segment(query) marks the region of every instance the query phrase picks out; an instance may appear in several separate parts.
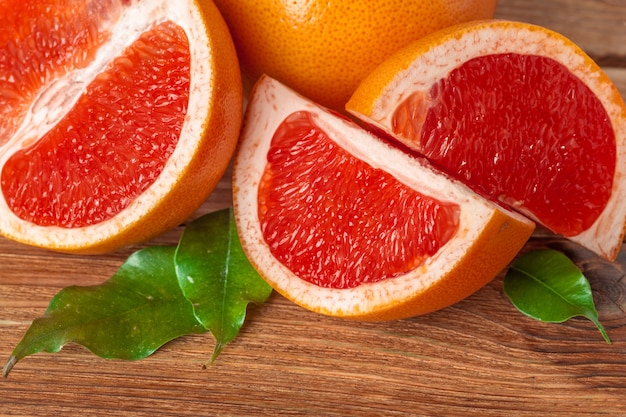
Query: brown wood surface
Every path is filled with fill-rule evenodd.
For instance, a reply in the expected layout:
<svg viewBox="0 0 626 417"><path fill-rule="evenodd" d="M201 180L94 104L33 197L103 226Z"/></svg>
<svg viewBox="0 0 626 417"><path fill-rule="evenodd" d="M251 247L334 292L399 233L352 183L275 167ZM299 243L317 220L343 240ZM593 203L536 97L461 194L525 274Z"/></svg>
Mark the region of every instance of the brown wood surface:
<svg viewBox="0 0 626 417"><path fill-rule="evenodd" d="M562 324L543 324L518 314L502 293L502 276L458 305L423 317L380 324L347 322L310 313L274 294L265 305L254 308L238 339L226 348L213 366L205 366L214 345L210 334L184 337L172 342L146 360L131 362L98 359L78 345L70 345L57 354L36 354L17 364L8 379L0 379L0 415L46 416L69 415L145 416L294 415L557 416L589 415L626 416L626 295L624 279L626 249L615 264L602 262L573 245L538 232L528 247L548 246L563 249L582 265L591 281L600 316L614 344L606 344L591 322L577 318ZM103 282L117 270L130 251L92 257L62 255L23 246L0 238L0 362L6 360L32 320L41 315L54 293L71 284L89 285ZM626 95L626 0L500 0L497 17L535 22L566 34L603 65L622 91ZM230 186L227 176L198 214L230 205ZM176 243L180 227L148 244Z"/></svg>

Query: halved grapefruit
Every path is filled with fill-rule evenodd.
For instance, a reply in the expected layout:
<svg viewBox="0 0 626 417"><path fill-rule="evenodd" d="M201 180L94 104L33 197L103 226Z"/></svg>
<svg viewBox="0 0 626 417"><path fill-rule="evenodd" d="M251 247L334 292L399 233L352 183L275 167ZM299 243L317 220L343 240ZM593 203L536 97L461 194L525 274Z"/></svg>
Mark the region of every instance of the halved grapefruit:
<svg viewBox="0 0 626 417"><path fill-rule="evenodd" d="M364 80L347 104L346 109L379 132L394 138L468 184L477 192L510 206L552 230L577 242L609 259L615 259L621 246L626 219L626 107L617 89L597 65L571 41L552 31L531 24L503 21L485 21L459 25L425 37L390 58Z"/></svg>
<svg viewBox="0 0 626 417"><path fill-rule="evenodd" d="M136 1L112 0L57 3L44 1L32 2L9 0L0 5L0 96L0 234L20 242L61 251L91 253L108 251L145 240L174 226L185 219L206 199L225 171L235 149L242 118L242 89L237 57L228 29L219 12L210 0L173 2L164 0Z"/></svg>
<svg viewBox="0 0 626 417"><path fill-rule="evenodd" d="M524 245L534 229L533 222L480 197L465 186L432 168L426 160L413 157L387 144L347 119L330 112L299 95L274 79L263 76L253 89L244 120L244 126L233 168L234 213L244 251L261 276L281 294L305 308L328 315L361 320L389 320L424 314L458 302L480 288L502 271Z"/></svg>

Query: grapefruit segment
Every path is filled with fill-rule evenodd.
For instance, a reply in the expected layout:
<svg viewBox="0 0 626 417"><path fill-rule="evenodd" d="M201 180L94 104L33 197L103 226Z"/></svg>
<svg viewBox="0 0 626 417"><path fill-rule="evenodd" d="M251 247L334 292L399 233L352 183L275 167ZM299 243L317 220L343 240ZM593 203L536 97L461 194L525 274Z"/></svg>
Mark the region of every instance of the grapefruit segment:
<svg viewBox="0 0 626 417"><path fill-rule="evenodd" d="M102 253L144 241L180 224L198 208L214 188L225 171L234 152L241 124L243 95L237 56L227 27L215 5L209 0L200 3L190 0L174 3L165 0L143 1L108 0L103 2L85 1L75 7L54 3L10 2L16 9L0 16L0 20L15 27L15 31L4 31L0 57L0 98L2 117L0 128L0 234L20 242L64 252Z"/></svg>
<svg viewBox="0 0 626 417"><path fill-rule="evenodd" d="M346 109L369 125L421 154L483 195L508 205L553 231L576 241L608 259L616 257L622 242L626 220L626 183L623 178L626 168L626 108L616 88L596 64L569 40L547 29L523 23L500 21L486 21L459 25L430 35L409 46L388 60L364 80L347 104Z"/></svg>
<svg viewBox="0 0 626 417"><path fill-rule="evenodd" d="M425 159L415 158L387 144L350 121L319 106L265 75L254 87L247 108L240 143L233 166L233 202L236 222L244 251L259 273L280 293L301 306L320 313L359 320L390 320L424 314L458 302L483 286L505 268L523 246L534 230L534 222L482 198L457 181L431 167Z"/></svg>

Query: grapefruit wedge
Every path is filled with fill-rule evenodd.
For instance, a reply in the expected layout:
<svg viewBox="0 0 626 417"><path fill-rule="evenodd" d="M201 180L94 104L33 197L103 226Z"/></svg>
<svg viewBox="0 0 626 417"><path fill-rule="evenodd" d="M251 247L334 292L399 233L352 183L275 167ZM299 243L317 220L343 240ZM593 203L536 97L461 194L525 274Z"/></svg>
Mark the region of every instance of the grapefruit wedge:
<svg viewBox="0 0 626 417"><path fill-rule="evenodd" d="M274 79L264 76L253 88L244 120L244 126L233 168L234 213L242 245L253 266L272 287L287 298L312 311L345 318L376 321L404 318L427 313L458 302L483 286L505 268L523 246L534 230L533 222L477 195L464 185L433 169L425 159L416 158L387 144L346 118L328 111L296 93Z"/></svg>
<svg viewBox="0 0 626 417"><path fill-rule="evenodd" d="M617 89L596 64L572 42L560 35L544 28L523 23L503 21L486 21L458 25L430 35L405 48L382 64L362 82L346 106L347 110L378 132L395 139L468 184L479 193L515 209L553 231L581 244L611 261L617 256L623 240L626 216L626 107Z"/></svg>
<svg viewBox="0 0 626 417"><path fill-rule="evenodd" d="M140 242L175 226L192 214L214 188L226 169L236 146L242 115L242 90L236 53L225 22L211 1L127 1L119 0L64 2L29 2L9 0L0 5L0 65L0 234L19 242L66 252L99 253Z"/></svg>

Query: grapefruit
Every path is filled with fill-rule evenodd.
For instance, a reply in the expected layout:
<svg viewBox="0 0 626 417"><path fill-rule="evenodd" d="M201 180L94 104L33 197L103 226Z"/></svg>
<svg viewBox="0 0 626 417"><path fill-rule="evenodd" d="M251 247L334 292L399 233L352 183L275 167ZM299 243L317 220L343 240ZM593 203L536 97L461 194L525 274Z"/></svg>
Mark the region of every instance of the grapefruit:
<svg viewBox="0 0 626 417"><path fill-rule="evenodd" d="M272 287L287 298L312 311L345 318L376 321L404 318L427 313L458 302L486 284L508 265L532 234L534 223L520 215L482 198L461 183L435 170L425 159L416 158L382 141L346 118L317 105L270 77L263 76L253 88L244 119L244 125L233 167L233 203L236 222L242 246L251 263Z"/></svg>
<svg viewBox="0 0 626 417"><path fill-rule="evenodd" d="M365 0L355 1L333 0L307 0L285 1L263 0L215 0L230 28L239 54L242 67L253 81L263 74L267 74L296 90L316 102L342 111L347 100L360 81L389 55L409 43L433 31L455 24L471 20L493 18L497 0Z"/></svg>
<svg viewBox="0 0 626 417"><path fill-rule="evenodd" d="M552 31L525 23L502 21L487 21L462 24L427 36L405 48L384 62L363 81L345 108L379 133L394 138L468 184L478 193L510 206L553 231L581 244L608 259L616 258L622 243L626 218L626 107L617 89L597 65L571 41Z"/></svg>
<svg viewBox="0 0 626 417"><path fill-rule="evenodd" d="M134 2L117 0L59 3L46 1L30 2L10 0L0 4L0 18L3 28L0 40L0 234L19 242L60 251L90 253L105 252L146 240L178 224L192 214L214 188L225 171L235 149L242 118L242 88L237 56L226 25L211 0L172 2L161 0Z"/></svg>

